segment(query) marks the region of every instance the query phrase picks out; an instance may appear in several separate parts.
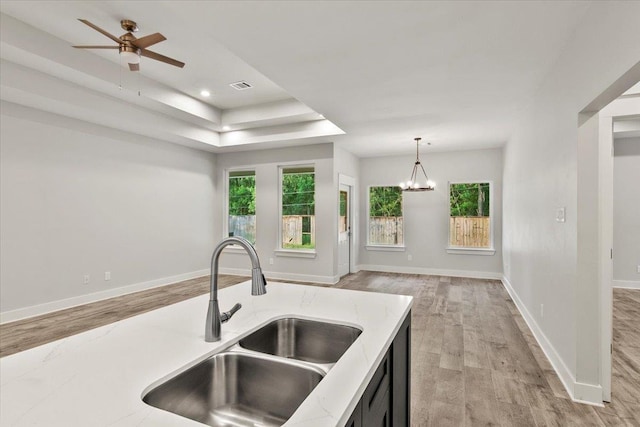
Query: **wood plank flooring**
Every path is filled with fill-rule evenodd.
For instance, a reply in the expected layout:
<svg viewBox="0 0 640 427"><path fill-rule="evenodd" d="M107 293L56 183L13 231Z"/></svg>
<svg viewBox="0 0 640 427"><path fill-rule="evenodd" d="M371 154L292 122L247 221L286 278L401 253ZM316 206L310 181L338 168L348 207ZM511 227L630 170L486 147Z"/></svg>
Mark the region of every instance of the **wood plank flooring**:
<svg viewBox="0 0 640 427"><path fill-rule="evenodd" d="M613 337L612 372L612 406L627 419L634 420L633 425L640 426L640 290L620 289L614 289L613 296Z"/></svg>
<svg viewBox="0 0 640 427"><path fill-rule="evenodd" d="M344 277L335 287L415 296L412 323L412 426L596 426L640 426L640 291L614 290L614 343L612 392L614 401L602 408L573 403L500 281L431 276L365 272ZM208 278L200 278L165 287L124 296L0 326L0 355L4 356L208 292ZM247 279L241 277L221 276L221 288Z"/></svg>
<svg viewBox="0 0 640 427"><path fill-rule="evenodd" d="M2 357L108 324L165 306L189 299L209 292L209 276L207 276L117 297L71 308L23 320L0 325L0 357ZM223 288L247 280L247 277L220 275L218 280L219 288Z"/></svg>

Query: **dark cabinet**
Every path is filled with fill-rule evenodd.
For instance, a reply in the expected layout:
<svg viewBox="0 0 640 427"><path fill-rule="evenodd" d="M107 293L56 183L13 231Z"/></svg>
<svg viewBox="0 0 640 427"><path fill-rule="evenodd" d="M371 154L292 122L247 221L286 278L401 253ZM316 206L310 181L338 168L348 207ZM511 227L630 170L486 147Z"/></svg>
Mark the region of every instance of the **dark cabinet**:
<svg viewBox="0 0 640 427"><path fill-rule="evenodd" d="M390 350L392 354L392 365L391 370L392 374L391 383L391 397L392 417L391 426L396 427L410 426L410 383L411 329L411 312L409 312L394 340Z"/></svg>
<svg viewBox="0 0 640 427"><path fill-rule="evenodd" d="M345 425L345 427L361 427L362 425L362 415L361 404L361 400L356 407L350 418Z"/></svg>
<svg viewBox="0 0 640 427"><path fill-rule="evenodd" d="M411 313L409 312L385 356L378 367L363 394L358 404L345 427L408 427L410 422L410 335Z"/></svg>
<svg viewBox="0 0 640 427"><path fill-rule="evenodd" d="M390 419L389 415L391 403L390 397L391 365L391 351L388 351L383 360L378 367L374 375L364 393L361 400L363 426L369 426L390 427Z"/></svg>

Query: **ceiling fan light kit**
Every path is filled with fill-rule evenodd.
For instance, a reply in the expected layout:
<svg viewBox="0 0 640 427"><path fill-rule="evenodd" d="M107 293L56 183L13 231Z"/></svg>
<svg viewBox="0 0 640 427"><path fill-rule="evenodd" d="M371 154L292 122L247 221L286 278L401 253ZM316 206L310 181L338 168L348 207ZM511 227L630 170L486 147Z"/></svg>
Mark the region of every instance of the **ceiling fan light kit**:
<svg viewBox="0 0 640 427"><path fill-rule="evenodd" d="M120 58L128 64L131 71L139 71L140 67L140 57L142 56L172 65L180 68L184 67L184 63L174 59L149 50L147 48L167 39L162 34L158 33L151 34L137 39L132 33L139 31L136 22L126 19L120 20L121 28L128 32L119 37L113 35L85 19L79 19L79 21L99 32L118 44L117 46L107 46L77 45L72 47L82 49L119 49Z"/></svg>
<svg viewBox="0 0 640 427"><path fill-rule="evenodd" d="M413 166L412 172L409 180L405 182L401 182L399 185L402 191L412 192L435 191L435 183L429 179L427 174L419 159L419 143L421 139L420 137L413 138L416 142L416 160ZM420 171L421 171L424 178L423 180L418 176Z"/></svg>
<svg viewBox="0 0 640 427"><path fill-rule="evenodd" d="M132 64L140 64L140 49L123 46L119 48L120 58L127 63Z"/></svg>

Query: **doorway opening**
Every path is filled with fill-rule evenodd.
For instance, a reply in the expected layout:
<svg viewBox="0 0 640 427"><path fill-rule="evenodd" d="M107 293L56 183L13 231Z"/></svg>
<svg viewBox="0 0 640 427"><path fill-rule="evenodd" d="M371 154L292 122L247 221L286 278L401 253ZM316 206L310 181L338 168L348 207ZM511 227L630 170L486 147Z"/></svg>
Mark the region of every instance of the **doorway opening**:
<svg viewBox="0 0 640 427"><path fill-rule="evenodd" d="M576 296L578 306L582 312L597 313L599 315L578 324L578 368L582 367L584 372L599 372L599 382L582 383L578 377L576 383L581 385L582 400L590 402L611 402L613 397L618 403L621 396L612 395L612 365L616 342L613 335L613 296L614 264L618 251L614 242L614 144L616 123L629 120L636 116L640 117L640 63L638 63L581 112L579 118L578 171L578 282L580 286ZM617 375L614 367L613 374Z"/></svg>
<svg viewBox="0 0 640 427"><path fill-rule="evenodd" d="M640 224L638 220L640 216L640 152L640 83L636 94L638 102L634 108L630 103L624 111L616 111L625 115L612 116L613 149L612 218L612 248L613 248L611 281L612 285L612 324L611 383L608 396L610 401L615 398L616 405L630 409L637 406L637 398L640 387L640 337L637 326L640 322ZM638 114L627 115L634 112Z"/></svg>

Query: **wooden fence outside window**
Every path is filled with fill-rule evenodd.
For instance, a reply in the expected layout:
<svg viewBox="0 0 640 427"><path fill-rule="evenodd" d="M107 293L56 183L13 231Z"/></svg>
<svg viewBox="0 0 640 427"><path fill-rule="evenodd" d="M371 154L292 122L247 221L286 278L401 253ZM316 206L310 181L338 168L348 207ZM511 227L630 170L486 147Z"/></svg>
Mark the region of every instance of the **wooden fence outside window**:
<svg viewBox="0 0 640 427"><path fill-rule="evenodd" d="M255 244L256 234L256 215L229 215L228 220L228 229L229 235L244 237L251 242Z"/></svg>
<svg viewBox="0 0 640 427"><path fill-rule="evenodd" d="M449 246L462 247L487 248L490 247L490 217L450 217Z"/></svg>
<svg viewBox="0 0 640 427"><path fill-rule="evenodd" d="M369 217L369 244L374 245L404 245L403 234L403 217Z"/></svg>
<svg viewBox="0 0 640 427"><path fill-rule="evenodd" d="M284 215L282 218L282 242L283 248L292 247L315 247L315 215Z"/></svg>
<svg viewBox="0 0 640 427"><path fill-rule="evenodd" d="M490 217L450 217L449 245L453 247L470 247L485 248L490 247ZM403 217L369 217L369 243L381 245L400 245L404 244L403 227ZM291 216L283 216L283 245L308 245L315 246L315 216L289 215ZM235 231L235 235L246 236L250 241L255 241L255 216L229 216L229 231ZM346 230L346 218L341 216L341 229Z"/></svg>

